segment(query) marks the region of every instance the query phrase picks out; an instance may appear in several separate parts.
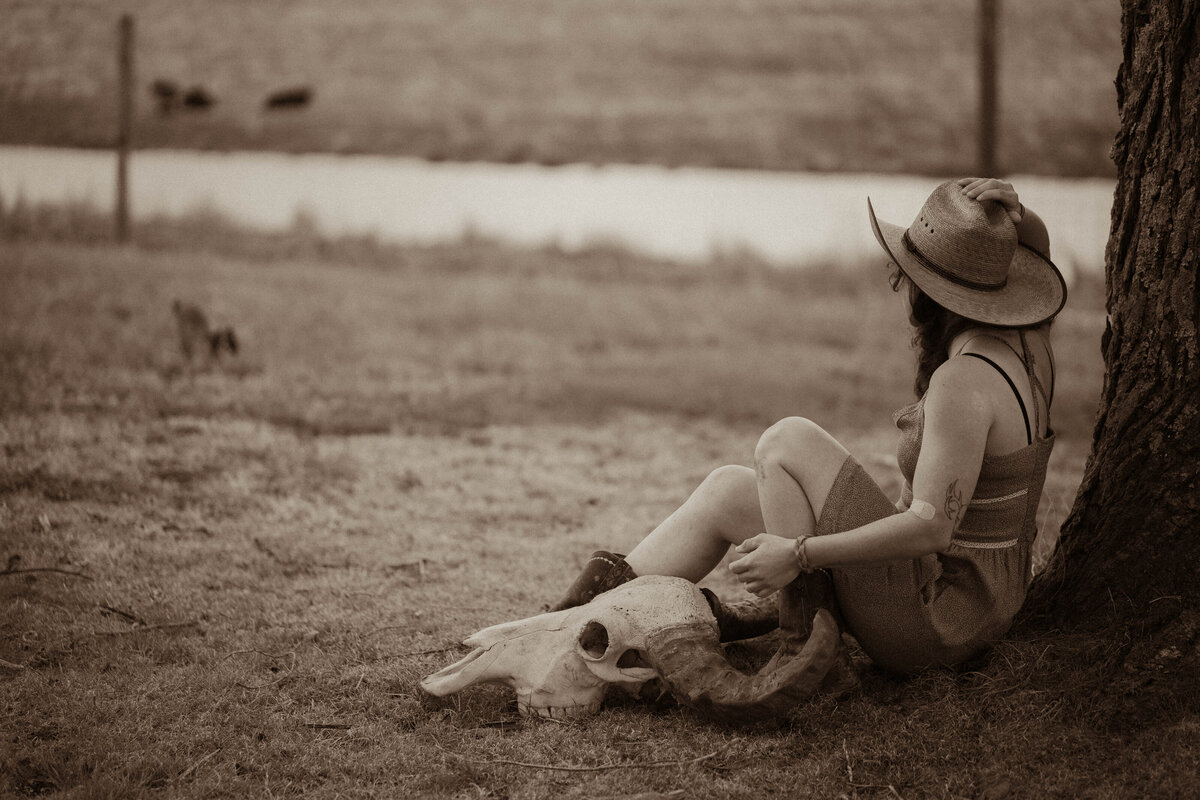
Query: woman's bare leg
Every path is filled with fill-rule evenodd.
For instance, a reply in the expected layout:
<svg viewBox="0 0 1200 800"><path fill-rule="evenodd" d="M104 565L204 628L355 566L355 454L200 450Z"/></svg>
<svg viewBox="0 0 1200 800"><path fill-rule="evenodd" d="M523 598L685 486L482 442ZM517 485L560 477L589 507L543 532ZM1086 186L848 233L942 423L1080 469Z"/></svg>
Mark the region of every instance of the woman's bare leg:
<svg viewBox="0 0 1200 800"><path fill-rule="evenodd" d="M625 560L637 575L671 575L699 581L719 564L731 544L736 544L764 530L754 471L745 467L730 465L713 470L682 505L656 528L626 556Z"/></svg>
<svg viewBox="0 0 1200 800"><path fill-rule="evenodd" d="M720 563L729 547L761 532L792 538L813 533L825 500L849 452L817 424L798 417L783 419L764 432L755 451L756 469L734 466L721 467L711 473L684 503L626 555L625 561L637 575L672 575L698 582Z"/></svg>
<svg viewBox="0 0 1200 800"><path fill-rule="evenodd" d="M801 417L791 417L780 421L767 430L760 439L755 453L757 489L765 533L790 538L813 534L827 497L849 453L840 443L815 423Z"/></svg>

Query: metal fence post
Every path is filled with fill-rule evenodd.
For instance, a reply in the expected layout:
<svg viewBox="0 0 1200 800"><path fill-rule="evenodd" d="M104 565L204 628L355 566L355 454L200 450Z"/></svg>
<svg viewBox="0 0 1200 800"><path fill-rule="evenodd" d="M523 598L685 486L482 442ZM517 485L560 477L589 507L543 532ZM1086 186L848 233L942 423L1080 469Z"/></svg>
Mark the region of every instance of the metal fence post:
<svg viewBox="0 0 1200 800"><path fill-rule="evenodd" d="M979 167L981 177L993 177L997 175L996 147L997 117L997 7L1000 0L980 0L979 15L979 73L980 83L978 131Z"/></svg>
<svg viewBox="0 0 1200 800"><path fill-rule="evenodd" d="M118 114L115 231L117 242L128 242L129 234L128 162L131 143L133 108L134 58L134 19L130 14L123 14L120 19L118 28Z"/></svg>

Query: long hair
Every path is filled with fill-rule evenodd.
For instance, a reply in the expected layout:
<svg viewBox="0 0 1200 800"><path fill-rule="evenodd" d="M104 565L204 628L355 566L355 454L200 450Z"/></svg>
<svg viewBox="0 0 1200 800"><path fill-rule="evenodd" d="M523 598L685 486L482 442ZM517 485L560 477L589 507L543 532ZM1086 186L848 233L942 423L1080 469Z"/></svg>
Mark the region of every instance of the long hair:
<svg viewBox="0 0 1200 800"><path fill-rule="evenodd" d="M929 297L910 280L906 280L910 294L910 321L914 330L912 343L917 355L917 368L913 391L919 399L928 389L931 378L935 370L948 360L949 345L957 335L968 328L979 324L950 311ZM1005 326L1014 329L1031 330L1052 325L1053 319L1045 322L1027 326Z"/></svg>
<svg viewBox="0 0 1200 800"><path fill-rule="evenodd" d="M948 359L948 349L951 341L964 330L976 324L938 304L909 280L910 320L914 330L912 342L917 355L917 366L914 388L915 393L918 398L924 395L928 389L931 378L935 370Z"/></svg>

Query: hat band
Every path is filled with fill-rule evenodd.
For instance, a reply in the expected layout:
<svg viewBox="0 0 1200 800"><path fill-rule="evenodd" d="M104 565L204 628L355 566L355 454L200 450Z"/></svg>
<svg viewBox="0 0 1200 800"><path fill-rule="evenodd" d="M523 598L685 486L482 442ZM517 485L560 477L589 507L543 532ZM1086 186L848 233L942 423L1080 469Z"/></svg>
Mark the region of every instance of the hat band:
<svg viewBox="0 0 1200 800"><path fill-rule="evenodd" d="M1007 275L998 282L987 283L969 279L945 269L926 257L910 239L907 229L901 238L906 248L920 263L924 267L955 284L968 288L980 291L996 291L1005 287L1007 283Z"/></svg>

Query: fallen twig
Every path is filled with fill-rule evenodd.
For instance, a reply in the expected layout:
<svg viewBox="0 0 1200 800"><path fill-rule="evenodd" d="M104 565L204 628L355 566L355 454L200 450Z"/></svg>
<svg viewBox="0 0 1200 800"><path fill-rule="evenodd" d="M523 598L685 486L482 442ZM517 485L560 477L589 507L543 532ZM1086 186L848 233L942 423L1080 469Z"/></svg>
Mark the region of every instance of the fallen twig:
<svg viewBox="0 0 1200 800"><path fill-rule="evenodd" d="M24 670L28 668L24 665L15 663L0 659L0 668L4 668L16 670Z"/></svg>
<svg viewBox="0 0 1200 800"><path fill-rule="evenodd" d="M436 738L431 737L436 748L452 756L475 764L516 766L527 768L571 772L594 772L618 769L644 769L687 766L699 763L714 758L742 739L733 739L710 753L690 759L652 762L625 762L591 766L557 765L533 763L501 759L497 760L482 760L469 757L442 747Z"/></svg>
<svg viewBox="0 0 1200 800"><path fill-rule="evenodd" d="M147 624L144 619L133 614L111 606L106 604L100 604L101 609L118 615L137 625L147 626Z"/></svg>
<svg viewBox="0 0 1200 800"><path fill-rule="evenodd" d="M304 723L304 727L312 729L321 730L329 729L336 730L349 730L351 726L347 724L331 723Z"/></svg>
<svg viewBox="0 0 1200 800"><path fill-rule="evenodd" d="M94 578L86 574L74 571L55 568L43 567L39 568L7 569L0 571L0 576L39 573L51 573L65 575L79 578L89 581L94 581Z"/></svg>
<svg viewBox="0 0 1200 800"><path fill-rule="evenodd" d="M270 547L257 537L253 537L252 541L256 549L268 556L272 560L281 565L290 566L291 562L280 558Z"/></svg>

